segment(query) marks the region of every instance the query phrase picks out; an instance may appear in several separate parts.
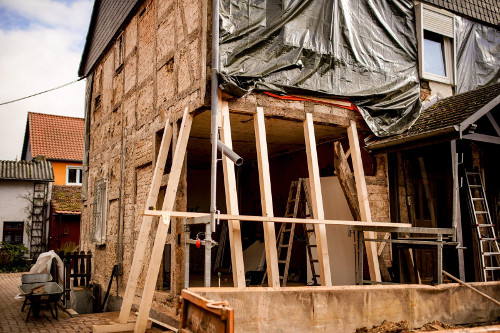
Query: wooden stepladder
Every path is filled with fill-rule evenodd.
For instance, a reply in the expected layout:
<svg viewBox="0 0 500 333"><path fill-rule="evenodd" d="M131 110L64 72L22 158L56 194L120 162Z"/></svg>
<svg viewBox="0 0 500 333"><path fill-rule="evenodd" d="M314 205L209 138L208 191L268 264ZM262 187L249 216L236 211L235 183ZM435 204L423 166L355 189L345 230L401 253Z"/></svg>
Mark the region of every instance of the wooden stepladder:
<svg viewBox="0 0 500 333"><path fill-rule="evenodd" d="M479 255L481 268L482 278L485 282L495 280L495 271L500 271L500 252L496 230L492 222L482 179L481 174L477 172L465 172L468 196L468 200L473 226L475 228L479 251Z"/></svg>
<svg viewBox="0 0 500 333"><path fill-rule="evenodd" d="M301 178L297 181L292 181L290 188L284 217L289 218L310 218L312 209L310 197L308 189L307 179ZM281 223L280 229L278 235L277 249L278 263L280 275L280 279L282 286L286 286L288 279L289 269L295 234L296 223ZM304 231L307 252L312 274L313 285L318 285L318 279L320 275L316 273L316 265L318 261L317 257L313 254L312 248L316 248L316 244L313 244L314 228L313 224L301 224ZM262 282L263 285L267 276L265 272Z"/></svg>

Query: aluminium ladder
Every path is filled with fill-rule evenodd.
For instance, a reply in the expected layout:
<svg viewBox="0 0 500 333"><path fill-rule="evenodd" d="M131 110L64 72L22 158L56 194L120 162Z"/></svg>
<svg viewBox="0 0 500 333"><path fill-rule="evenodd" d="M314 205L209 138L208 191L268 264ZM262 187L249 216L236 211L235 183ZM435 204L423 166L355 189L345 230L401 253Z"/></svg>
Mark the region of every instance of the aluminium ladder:
<svg viewBox="0 0 500 333"><path fill-rule="evenodd" d="M500 251L496 231L491 219L481 174L477 172L469 172L465 171L466 181L468 192L468 201L473 225L476 231L478 243L481 268L483 281L495 281L495 271L500 271Z"/></svg>
<svg viewBox="0 0 500 333"><path fill-rule="evenodd" d="M289 218L298 218L296 217L307 218L311 216L306 211L312 211L310 198L307 183L307 179L301 178L297 181L292 181L291 184L284 217ZM280 229L278 234L277 251L278 263L281 285L286 286L289 271L290 261L295 233L295 223L281 223ZM311 224L303 224L307 251L311 269L313 285L318 285L317 279L320 274L316 274L315 265L319 261L313 258L313 254L311 248L316 247L310 238L314 231L314 226ZM266 280L267 272L263 276L262 284Z"/></svg>

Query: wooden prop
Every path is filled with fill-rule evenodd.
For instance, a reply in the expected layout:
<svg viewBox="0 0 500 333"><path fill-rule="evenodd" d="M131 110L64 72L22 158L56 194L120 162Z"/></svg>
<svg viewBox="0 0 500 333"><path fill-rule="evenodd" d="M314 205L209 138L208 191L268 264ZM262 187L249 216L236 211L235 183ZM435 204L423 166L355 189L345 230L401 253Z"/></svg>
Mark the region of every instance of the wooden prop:
<svg viewBox="0 0 500 333"><path fill-rule="evenodd" d="M361 221L368 222L372 222L370 207L369 206L368 195L362 162L358 135L355 121L351 120L350 126L348 128L348 135L352 161L354 172L361 217ZM377 252L377 248L375 242L366 242L365 245L371 280L381 282L381 277ZM375 232L364 232L364 237L373 239L376 238ZM362 253L358 255L363 255Z"/></svg>
<svg viewBox="0 0 500 333"><path fill-rule="evenodd" d="M274 217L271 191L271 187L268 156L266 135L265 128L263 108L257 106L257 111L254 117L254 123L256 139L256 143L258 162L260 190L261 194L262 215L266 217ZM276 238L274 222L263 222L263 223L267 268L268 284L269 286L278 288L280 287L278 263L277 258Z"/></svg>
<svg viewBox="0 0 500 333"><path fill-rule="evenodd" d="M306 113L306 118L304 122L304 129L308 167L312 210L313 210L312 214L315 219L324 220L324 211L320 180L315 138L313 120L311 113ZM328 249L325 224L314 224L316 240L321 282L322 286L331 286L332 284Z"/></svg>
<svg viewBox="0 0 500 333"><path fill-rule="evenodd" d="M240 222L237 220L232 220L228 222L228 228L231 252L231 259L233 275L233 282L235 287L242 288L246 287L242 245L241 238L241 233ZM224 178L226 205L228 214L235 215L239 215L238 201L238 197L236 185L235 172L234 163L223 154L222 159ZM221 102L222 108L222 116L221 141L227 146L232 149L232 141L230 123L228 102Z"/></svg>
<svg viewBox="0 0 500 333"><path fill-rule="evenodd" d="M140 273L143 265L146 247L152 223L152 216L143 216L143 218L139 233L137 242L134 253L131 269L129 274L125 292L118 320L119 323L127 323L130 313ZM151 185L146 202L146 210L156 205L162 178L172 137L172 126L167 118L154 171Z"/></svg>
<svg viewBox="0 0 500 333"><path fill-rule="evenodd" d="M135 333L141 333L145 331L153 298L156 282L158 277L159 269L163 254L170 222L170 214L165 214L159 222L147 274L139 310L139 314L137 320L135 328ZM176 146L173 157L171 171L169 176L163 204L163 210L173 210L177 192L180 176L185 157L187 145L193 119L192 115L188 113L188 108L186 108L184 114Z"/></svg>

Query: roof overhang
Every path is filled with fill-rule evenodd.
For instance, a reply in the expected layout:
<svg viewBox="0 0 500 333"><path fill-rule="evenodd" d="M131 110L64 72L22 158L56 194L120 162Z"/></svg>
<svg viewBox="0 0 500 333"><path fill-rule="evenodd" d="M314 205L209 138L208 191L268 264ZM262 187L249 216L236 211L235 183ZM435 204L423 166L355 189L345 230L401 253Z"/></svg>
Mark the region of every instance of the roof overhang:
<svg viewBox="0 0 500 333"><path fill-rule="evenodd" d="M489 143L496 144L500 144L500 127L492 112L500 105L500 94L459 124L445 127L435 130L427 132L423 132L415 135L403 137L392 140L379 143L373 143L367 142L366 149L373 153L384 153L393 151L406 150L429 145L459 139L463 139ZM478 133L469 133L471 125L475 124L482 117L486 116L497 135L489 135Z"/></svg>

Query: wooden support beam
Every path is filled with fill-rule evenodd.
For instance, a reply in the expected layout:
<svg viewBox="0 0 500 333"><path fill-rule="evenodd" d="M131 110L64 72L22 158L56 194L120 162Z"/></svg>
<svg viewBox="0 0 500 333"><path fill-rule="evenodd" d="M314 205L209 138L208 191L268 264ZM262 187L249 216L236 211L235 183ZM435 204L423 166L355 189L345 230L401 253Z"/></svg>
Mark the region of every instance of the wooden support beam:
<svg viewBox="0 0 500 333"><path fill-rule="evenodd" d="M498 136L500 136L500 127L494 118L491 112L491 111L486 114L486 115L494 129Z"/></svg>
<svg viewBox="0 0 500 333"><path fill-rule="evenodd" d="M349 165L347 161L347 157L344 153L341 143L337 140L334 144L334 155L335 171L339 180L339 182L346 198L351 213L355 221L361 221L361 217L359 208L359 204L355 182L354 177L350 169Z"/></svg>
<svg viewBox="0 0 500 333"><path fill-rule="evenodd" d="M365 222L372 222L371 213L369 205L368 195L362 161L358 135L355 121L351 120L350 126L347 131L348 133L349 143L351 151L351 156L354 172L359 204L360 210L361 220ZM365 247L366 249L370 275L370 280L381 282L381 277L376 245L374 242L366 242ZM376 232L364 232L364 238L376 238Z"/></svg>
<svg viewBox="0 0 500 333"><path fill-rule="evenodd" d="M163 254L168 231L170 223L170 215L166 214L162 218L158 224L156 235L152 251L145 283L141 301L139 309L139 313L134 331L137 333L145 332L146 327L153 298L156 282L158 277L159 269ZM192 115L188 113L188 107L184 112L183 118L176 145L173 157L171 171L169 176L163 204L163 210L173 210L174 206L180 177L183 164L185 159L186 149L193 119Z"/></svg>
<svg viewBox="0 0 500 333"><path fill-rule="evenodd" d="M324 211L320 180L319 170L313 121L313 117L311 113L306 113L306 118L304 122L304 129L306 150L309 176L309 183L311 191L312 214L315 219L324 220ZM332 286L330 264L325 224L316 224L314 225L320 274L321 282L322 286Z"/></svg>
<svg viewBox="0 0 500 333"><path fill-rule="evenodd" d="M136 289L139 276L143 265L146 248L152 222L152 216L143 216L142 222L139 233L137 242L134 253L131 269L129 273L127 284L118 320L119 323L127 323L131 309ZM146 202L146 210L156 205L160 187L161 181L164 171L173 132L169 119L167 119L153 175L151 185Z"/></svg>
<svg viewBox="0 0 500 333"><path fill-rule="evenodd" d="M345 220L324 220L304 218L269 217L265 216L236 215L220 214L218 216L220 220L232 220L260 222L295 223L310 224L323 224L336 225L359 226L368 226L386 228L410 228L412 224L406 223L376 222L365 222ZM210 213L194 212L160 211L146 210L148 211L144 211L144 215L161 216L168 213L171 217L190 218L199 219L202 221L208 220ZM445 231L444 234L452 234L452 229L439 228L437 229L426 228L431 234L440 233L439 231ZM399 231L402 232L412 232L411 230ZM425 228L414 228L420 230Z"/></svg>
<svg viewBox="0 0 500 333"><path fill-rule="evenodd" d="M271 189L267 144L263 107L257 107L257 111L254 117L254 122L258 163L262 211L262 216L270 217L274 217ZM277 257L276 238L274 222L263 222L263 226L267 267L268 286L279 288L280 286L279 273Z"/></svg>
<svg viewBox="0 0 500 333"><path fill-rule="evenodd" d="M228 222L228 229L231 253L231 259L233 275L233 282L235 287L242 288L246 287L241 234L240 221L236 220L232 220ZM227 213L234 215L239 215L238 196L236 185L235 172L234 163L223 154L222 157L222 161L224 177L225 193ZM222 116L221 141L228 147L232 149L232 142L228 103L229 102L225 101L221 102L222 108Z"/></svg>

